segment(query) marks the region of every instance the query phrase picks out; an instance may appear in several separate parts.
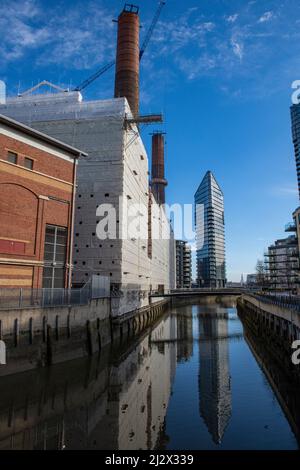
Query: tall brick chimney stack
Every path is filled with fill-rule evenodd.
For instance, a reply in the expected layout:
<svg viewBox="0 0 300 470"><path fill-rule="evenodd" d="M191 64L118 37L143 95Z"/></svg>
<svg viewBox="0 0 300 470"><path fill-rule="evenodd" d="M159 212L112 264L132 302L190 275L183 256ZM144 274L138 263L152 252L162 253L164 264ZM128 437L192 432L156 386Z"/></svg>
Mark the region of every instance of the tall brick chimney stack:
<svg viewBox="0 0 300 470"><path fill-rule="evenodd" d="M126 97L129 103L133 116L136 117L139 115L139 44L140 25L139 16L139 7L132 5L126 4L118 19L118 34L116 60L115 85L115 98L122 97Z"/></svg>
<svg viewBox="0 0 300 470"><path fill-rule="evenodd" d="M152 139L152 169L151 182L152 192L158 204L165 204L165 188L168 184L165 178L164 169L164 149L165 145L164 140L164 133L158 132L153 134Z"/></svg>

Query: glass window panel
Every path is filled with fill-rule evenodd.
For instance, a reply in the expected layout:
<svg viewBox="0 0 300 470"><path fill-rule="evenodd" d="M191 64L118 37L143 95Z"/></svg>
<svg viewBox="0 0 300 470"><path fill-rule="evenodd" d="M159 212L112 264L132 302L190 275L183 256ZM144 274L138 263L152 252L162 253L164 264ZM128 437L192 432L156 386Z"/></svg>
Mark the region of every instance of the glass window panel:
<svg viewBox="0 0 300 470"><path fill-rule="evenodd" d="M33 160L29 158L26 158L25 156L24 162L24 166L29 169L32 170L33 168Z"/></svg>
<svg viewBox="0 0 300 470"><path fill-rule="evenodd" d="M17 164L17 153L12 152L8 151L7 157L7 161L14 164Z"/></svg>

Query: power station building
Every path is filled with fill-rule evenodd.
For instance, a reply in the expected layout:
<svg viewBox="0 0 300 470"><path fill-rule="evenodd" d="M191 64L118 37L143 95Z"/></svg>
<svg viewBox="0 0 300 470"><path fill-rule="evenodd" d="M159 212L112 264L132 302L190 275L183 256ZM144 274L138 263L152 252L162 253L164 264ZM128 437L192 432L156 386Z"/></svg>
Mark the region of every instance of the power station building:
<svg viewBox="0 0 300 470"><path fill-rule="evenodd" d="M125 8L118 18L118 40L115 82L115 98L106 100L84 101L80 91L59 92L51 94L28 94L7 100L5 105L0 106L0 112L66 143L79 148L88 154L88 158L80 159L78 166L75 217L73 271L73 285L80 286L86 283L91 276L110 276L112 289L119 300L113 313L120 315L147 305L150 291L164 291L175 287L175 244L171 226L163 208L165 181L164 176L164 150L162 134L153 135L154 148L152 157L153 179L153 195L151 187L148 156L139 131L139 123L143 118L139 116L139 11ZM106 235L101 230L107 217Z"/></svg>

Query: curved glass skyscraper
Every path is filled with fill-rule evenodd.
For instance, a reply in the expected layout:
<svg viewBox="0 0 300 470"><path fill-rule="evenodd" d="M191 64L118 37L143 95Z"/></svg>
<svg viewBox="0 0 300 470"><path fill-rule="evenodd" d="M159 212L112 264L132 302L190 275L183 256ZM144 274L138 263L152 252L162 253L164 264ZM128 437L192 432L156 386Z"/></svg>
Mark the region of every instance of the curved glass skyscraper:
<svg viewBox="0 0 300 470"><path fill-rule="evenodd" d="M225 287L226 281L225 256L225 234L224 211L224 199L223 194L212 172L208 171L205 175L195 195L195 214L196 236L197 262L197 282L200 287Z"/></svg>

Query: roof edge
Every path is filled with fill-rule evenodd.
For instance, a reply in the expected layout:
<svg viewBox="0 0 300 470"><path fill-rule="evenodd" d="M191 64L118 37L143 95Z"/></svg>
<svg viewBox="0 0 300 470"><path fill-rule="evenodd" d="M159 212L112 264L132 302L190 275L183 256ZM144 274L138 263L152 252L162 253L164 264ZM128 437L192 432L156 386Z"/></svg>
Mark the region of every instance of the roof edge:
<svg viewBox="0 0 300 470"><path fill-rule="evenodd" d="M14 129L22 132L30 136L41 140L51 145L67 152L77 157L83 156L86 157L89 155L87 153L69 145L48 135L43 133L28 126L20 122L6 116L0 114L0 123L8 126Z"/></svg>

